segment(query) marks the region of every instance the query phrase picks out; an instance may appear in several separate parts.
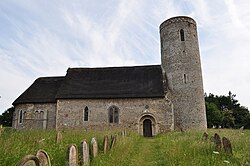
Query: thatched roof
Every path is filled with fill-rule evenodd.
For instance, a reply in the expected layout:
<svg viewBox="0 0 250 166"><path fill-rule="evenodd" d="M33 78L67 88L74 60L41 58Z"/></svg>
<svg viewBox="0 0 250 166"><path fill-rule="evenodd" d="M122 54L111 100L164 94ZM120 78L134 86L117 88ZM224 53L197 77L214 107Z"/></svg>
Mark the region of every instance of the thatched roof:
<svg viewBox="0 0 250 166"><path fill-rule="evenodd" d="M55 97L59 88L61 84L64 79L64 77L41 77L37 79L36 79L32 85L16 99L13 103L13 105L19 104L22 103L52 103L56 102L56 98Z"/></svg>
<svg viewBox="0 0 250 166"><path fill-rule="evenodd" d="M90 98L124 98L157 97L164 97L163 85L162 70L160 65L155 65L153 66L146 66L124 67L95 68L70 68L68 69L66 77L58 91L56 97L61 99Z"/></svg>
<svg viewBox="0 0 250 166"><path fill-rule="evenodd" d="M163 83L162 70L160 65L154 65L150 66L119 67L97 68L69 68L65 77L43 77L39 78L22 94L13 102L13 105L24 103L55 103L57 99L94 99L117 98L135 98L164 97Z"/></svg>

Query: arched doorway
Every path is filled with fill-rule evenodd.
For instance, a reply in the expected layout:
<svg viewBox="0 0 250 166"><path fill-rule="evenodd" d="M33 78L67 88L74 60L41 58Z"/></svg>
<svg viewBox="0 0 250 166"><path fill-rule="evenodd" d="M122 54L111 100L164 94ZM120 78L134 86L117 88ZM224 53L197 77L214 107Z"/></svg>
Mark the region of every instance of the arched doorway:
<svg viewBox="0 0 250 166"><path fill-rule="evenodd" d="M143 122L143 136L146 137L152 137L152 121L149 119L145 119Z"/></svg>
<svg viewBox="0 0 250 166"><path fill-rule="evenodd" d="M148 112L146 113L141 114L138 118L138 133L145 137L152 137L158 134L159 129L158 128L158 121L156 117L151 113Z"/></svg>

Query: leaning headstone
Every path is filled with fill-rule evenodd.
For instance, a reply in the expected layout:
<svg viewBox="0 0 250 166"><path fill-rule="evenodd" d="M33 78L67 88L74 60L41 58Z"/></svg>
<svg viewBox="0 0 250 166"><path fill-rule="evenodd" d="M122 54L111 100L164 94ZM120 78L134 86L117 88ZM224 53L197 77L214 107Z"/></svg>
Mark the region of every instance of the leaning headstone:
<svg viewBox="0 0 250 166"><path fill-rule="evenodd" d="M222 143L221 140L220 136L216 133L215 132L214 139L215 148L217 151L221 150Z"/></svg>
<svg viewBox="0 0 250 166"><path fill-rule="evenodd" d="M92 154L93 158L97 157L98 153L98 144L96 140L96 138L92 138L91 142L92 148Z"/></svg>
<svg viewBox="0 0 250 166"><path fill-rule="evenodd" d="M241 129L239 130L244 130L244 126L243 126L239 128Z"/></svg>
<svg viewBox="0 0 250 166"><path fill-rule="evenodd" d="M40 164L40 166L51 166L50 158L49 157L46 151L42 150L38 150L36 154L36 156L39 160Z"/></svg>
<svg viewBox="0 0 250 166"><path fill-rule="evenodd" d="M78 166L78 152L77 147L74 143L74 145L70 145L67 150L66 158L67 162L67 166Z"/></svg>
<svg viewBox="0 0 250 166"><path fill-rule="evenodd" d="M202 138L202 140L206 141L208 138L208 133L204 132Z"/></svg>
<svg viewBox="0 0 250 166"><path fill-rule="evenodd" d="M28 155L26 156L22 159L21 159L17 165L18 166L40 166L39 161L39 160L36 156L32 155Z"/></svg>
<svg viewBox="0 0 250 166"><path fill-rule="evenodd" d="M103 144L103 148L104 154L106 154L108 150L109 145L108 147L109 143L108 145L108 136L106 136L108 135L104 136Z"/></svg>
<svg viewBox="0 0 250 166"><path fill-rule="evenodd" d="M116 143L117 137L116 135L112 136L111 137L111 145L110 149L114 149L112 148L114 147Z"/></svg>
<svg viewBox="0 0 250 166"><path fill-rule="evenodd" d="M57 144L61 143L63 138L62 139L62 135L60 131L58 131L56 137L56 142Z"/></svg>
<svg viewBox="0 0 250 166"><path fill-rule="evenodd" d="M230 140L225 137L222 138L223 147L224 151L228 154L232 154L232 148Z"/></svg>
<svg viewBox="0 0 250 166"><path fill-rule="evenodd" d="M90 164L89 149L89 147L86 141L87 140L85 140L81 142L81 162L82 166L89 166Z"/></svg>

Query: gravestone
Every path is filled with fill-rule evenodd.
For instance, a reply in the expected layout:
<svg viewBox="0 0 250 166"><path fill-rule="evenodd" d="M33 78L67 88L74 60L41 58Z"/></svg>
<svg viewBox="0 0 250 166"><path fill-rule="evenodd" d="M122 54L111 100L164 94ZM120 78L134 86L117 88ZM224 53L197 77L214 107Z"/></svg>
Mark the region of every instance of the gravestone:
<svg viewBox="0 0 250 166"><path fill-rule="evenodd" d="M126 132L125 128L122 132L122 137L125 137L126 136Z"/></svg>
<svg viewBox="0 0 250 166"><path fill-rule="evenodd" d="M40 166L39 161L39 160L36 156L32 155L27 155L22 159L21 159L17 165L18 166Z"/></svg>
<svg viewBox="0 0 250 166"><path fill-rule="evenodd" d="M230 140L225 137L222 138L223 147L224 151L228 154L232 154L232 148Z"/></svg>
<svg viewBox="0 0 250 166"><path fill-rule="evenodd" d="M202 140L206 141L208 138L208 133L204 132L202 138Z"/></svg>
<svg viewBox="0 0 250 166"><path fill-rule="evenodd" d="M115 146L117 138L117 135L113 135L115 136L111 136L111 145L110 149L113 149L114 145Z"/></svg>
<svg viewBox="0 0 250 166"><path fill-rule="evenodd" d="M222 150L221 149L222 144L221 139L219 135L220 134L215 133L214 138L215 149L218 151Z"/></svg>
<svg viewBox="0 0 250 166"><path fill-rule="evenodd" d="M75 145L70 145L67 150L66 158L67 162L67 166L78 166L78 154L77 145L73 144Z"/></svg>
<svg viewBox="0 0 250 166"><path fill-rule="evenodd" d="M82 166L89 166L90 164L89 149L89 147L86 141L87 140L85 140L81 142L81 162Z"/></svg>
<svg viewBox="0 0 250 166"><path fill-rule="evenodd" d="M47 152L46 152L43 150L38 150L36 154L36 156L39 160L40 164L40 166L51 166L51 164L49 156L48 156Z"/></svg>
<svg viewBox="0 0 250 166"><path fill-rule="evenodd" d="M108 140L108 136L106 136L108 135L104 136L103 144L103 148L104 154L106 154L108 150L109 145Z"/></svg>
<svg viewBox="0 0 250 166"><path fill-rule="evenodd" d="M61 133L62 132L58 131L56 137L56 142L57 144L62 142L63 138Z"/></svg>
<svg viewBox="0 0 250 166"><path fill-rule="evenodd" d="M98 153L98 144L96 140L96 138L92 138L91 142L92 148L92 154L93 158L97 157Z"/></svg>

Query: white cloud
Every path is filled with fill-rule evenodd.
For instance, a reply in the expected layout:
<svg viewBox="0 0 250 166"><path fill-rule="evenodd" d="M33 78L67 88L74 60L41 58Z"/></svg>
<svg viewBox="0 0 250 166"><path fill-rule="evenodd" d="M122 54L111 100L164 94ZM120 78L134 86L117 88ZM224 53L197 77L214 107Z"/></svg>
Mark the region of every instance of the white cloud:
<svg viewBox="0 0 250 166"><path fill-rule="evenodd" d="M209 1L203 0L198 0L194 1L188 0L162 0L158 1L148 0L120 0L122 1L108 0L102 3L92 0L56 1L34 1L30 0L26 1L12 1L0 1L0 56L1 60L0 73L0 97L0 112L3 112L13 101L22 92L39 76L43 76L64 75L68 67L91 66L114 66L152 64L160 64L160 59L159 26L162 21L173 16L182 15L190 15L198 22L199 38L203 71L205 91L217 94L227 94L229 90L236 94L240 102L244 105L250 107L250 98L247 92L249 89L248 83L250 79L249 73L250 69L249 65L246 63L250 61L248 48L250 44L250 35L249 31L250 27L250 2L242 0L235 1L231 0L218 1L214 0Z"/></svg>

